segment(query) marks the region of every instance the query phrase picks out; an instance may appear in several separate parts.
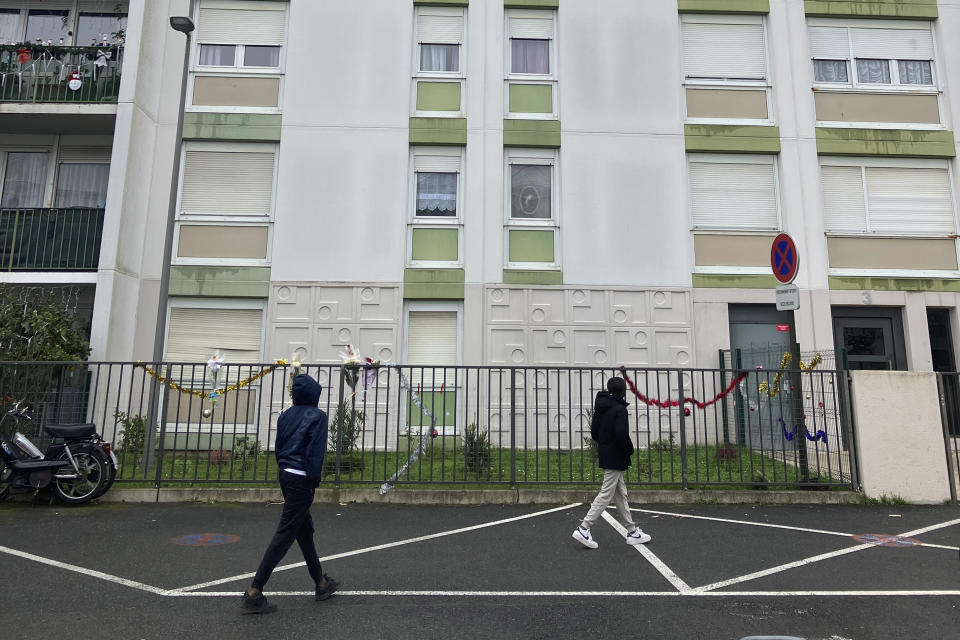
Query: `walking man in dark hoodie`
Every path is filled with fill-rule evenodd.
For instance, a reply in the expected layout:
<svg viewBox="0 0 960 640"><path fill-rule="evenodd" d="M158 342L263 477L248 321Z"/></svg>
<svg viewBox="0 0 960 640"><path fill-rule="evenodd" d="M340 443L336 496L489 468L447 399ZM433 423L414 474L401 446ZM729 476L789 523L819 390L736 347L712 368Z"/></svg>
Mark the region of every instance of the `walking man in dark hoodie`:
<svg viewBox="0 0 960 640"><path fill-rule="evenodd" d="M585 518L573 533L573 538L588 548L595 549L600 545L591 537L590 530L612 500L616 507L618 517L628 532L626 542L631 545L645 544L651 540L651 536L645 533L634 524L629 507L624 473L630 465L634 447L629 434L626 394L626 384L623 378L615 377L607 381L607 390L597 393L591 425L591 437L598 445L598 462L604 473L601 488Z"/></svg>
<svg viewBox="0 0 960 640"><path fill-rule="evenodd" d="M315 380L304 373L293 378L291 394L293 406L282 413L278 420L275 450L284 505L276 531L264 555L250 587L242 596L241 609L243 613L273 613L277 606L269 603L261 592L276 566L296 540L305 559L307 568L316 585L315 598L318 602L329 598L339 588L339 582L323 573L313 539L314 529L309 510L313 502L316 488L321 480L327 440L328 422L326 413L317 407L323 387Z"/></svg>

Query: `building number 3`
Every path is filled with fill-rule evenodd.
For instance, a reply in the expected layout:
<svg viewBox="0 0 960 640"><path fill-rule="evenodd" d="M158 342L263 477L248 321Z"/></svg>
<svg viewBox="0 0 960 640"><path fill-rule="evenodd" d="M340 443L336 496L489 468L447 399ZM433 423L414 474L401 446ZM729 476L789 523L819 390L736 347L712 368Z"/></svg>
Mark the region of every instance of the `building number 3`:
<svg viewBox="0 0 960 640"><path fill-rule="evenodd" d="M867 291L863 291L861 294L863 304L868 305L872 304L872 296L871 292Z"/></svg>

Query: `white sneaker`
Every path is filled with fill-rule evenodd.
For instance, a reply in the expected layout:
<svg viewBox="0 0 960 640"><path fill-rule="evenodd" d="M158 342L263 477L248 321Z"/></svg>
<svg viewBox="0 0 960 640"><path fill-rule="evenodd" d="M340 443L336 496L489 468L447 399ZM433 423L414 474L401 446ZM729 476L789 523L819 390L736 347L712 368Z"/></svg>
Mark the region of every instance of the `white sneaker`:
<svg viewBox="0 0 960 640"><path fill-rule="evenodd" d="M645 544L651 541L652 537L648 534L644 533L640 528L636 528L633 532L627 535L626 540L627 544L634 545Z"/></svg>
<svg viewBox="0 0 960 640"><path fill-rule="evenodd" d="M586 547L592 549L598 548L598 543L592 539L589 529L583 529L582 527L578 526L576 530L573 532L572 537Z"/></svg>

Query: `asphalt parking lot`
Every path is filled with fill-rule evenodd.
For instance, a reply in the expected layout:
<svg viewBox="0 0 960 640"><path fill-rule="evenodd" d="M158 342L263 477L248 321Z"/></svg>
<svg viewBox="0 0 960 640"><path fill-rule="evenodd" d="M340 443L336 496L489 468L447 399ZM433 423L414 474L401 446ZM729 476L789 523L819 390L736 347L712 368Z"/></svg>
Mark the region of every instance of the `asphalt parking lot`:
<svg viewBox="0 0 960 640"><path fill-rule="evenodd" d="M281 506L272 504L97 504L78 507L10 503L0 505L0 556L7 588L0 605L4 629L21 638L66 633L92 638L303 638L492 638L615 637L737 640L749 635L779 635L815 639L875 640L913 638L960 638L960 508L948 506L862 506L634 505L638 522L654 539L648 546L629 547L612 517L593 528L600 549L586 550L569 536L588 505L426 506L359 504L317 504L312 509L324 571L343 581L342 593L324 603L313 602L310 580L295 545L265 590L280 610L271 616L238 616L237 602L272 534Z"/></svg>

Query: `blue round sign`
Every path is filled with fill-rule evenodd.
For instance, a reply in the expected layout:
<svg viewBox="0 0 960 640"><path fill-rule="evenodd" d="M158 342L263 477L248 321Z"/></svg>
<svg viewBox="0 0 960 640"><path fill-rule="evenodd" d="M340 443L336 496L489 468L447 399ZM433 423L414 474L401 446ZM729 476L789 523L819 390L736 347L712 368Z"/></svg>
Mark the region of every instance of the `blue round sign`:
<svg viewBox="0 0 960 640"><path fill-rule="evenodd" d="M799 257L796 245L791 237L785 233L780 233L774 240L771 249L771 265L775 278L780 282L784 284L788 284L794 280L797 274L799 263Z"/></svg>

